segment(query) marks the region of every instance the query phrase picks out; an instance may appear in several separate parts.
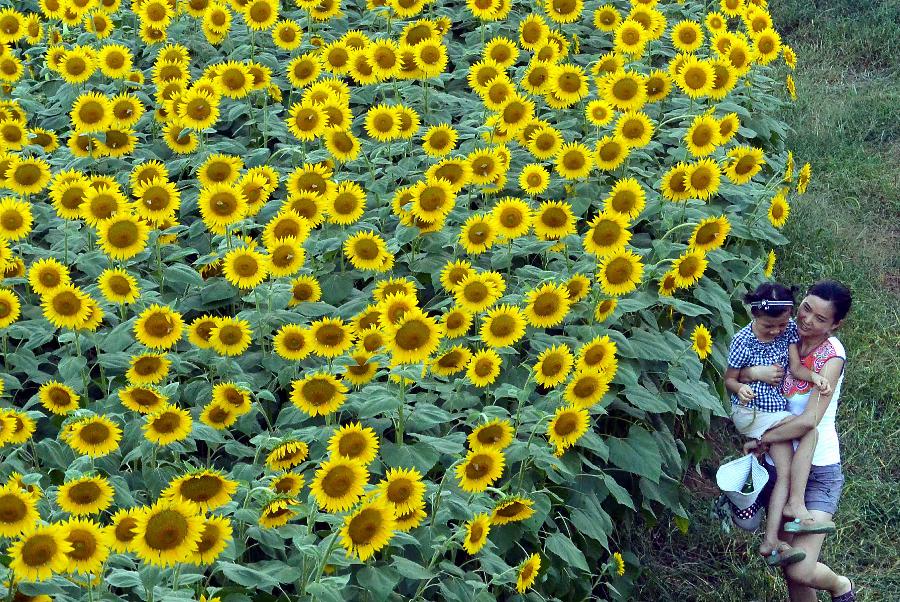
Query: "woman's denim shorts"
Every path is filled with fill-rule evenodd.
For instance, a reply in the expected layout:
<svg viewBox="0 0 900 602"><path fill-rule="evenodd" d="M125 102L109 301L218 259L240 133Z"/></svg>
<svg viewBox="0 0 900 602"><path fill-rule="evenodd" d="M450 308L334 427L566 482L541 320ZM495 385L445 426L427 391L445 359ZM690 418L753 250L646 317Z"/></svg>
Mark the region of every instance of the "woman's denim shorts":
<svg viewBox="0 0 900 602"><path fill-rule="evenodd" d="M805 501L807 509L825 512L832 515L836 513L844 482L844 477L841 463L819 466L812 465L805 494ZM774 483L776 476L775 467L763 461L763 465L770 474L770 479L760 496L762 505L768 506L768 497L771 492L771 487Z"/></svg>

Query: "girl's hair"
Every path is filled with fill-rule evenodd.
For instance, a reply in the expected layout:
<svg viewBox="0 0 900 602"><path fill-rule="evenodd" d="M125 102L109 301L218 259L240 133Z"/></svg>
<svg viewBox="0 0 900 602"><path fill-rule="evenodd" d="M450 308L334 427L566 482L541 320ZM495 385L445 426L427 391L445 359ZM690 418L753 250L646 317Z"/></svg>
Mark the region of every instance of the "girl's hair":
<svg viewBox="0 0 900 602"><path fill-rule="evenodd" d="M807 294L818 297L826 301L831 302L834 308L834 321L838 322L844 319L850 310L852 302L852 294L848 287L834 280L822 280L815 283L808 289Z"/></svg>
<svg viewBox="0 0 900 602"><path fill-rule="evenodd" d="M744 302L750 305L752 316L780 317L786 311L790 311L795 301L795 291L794 287L789 288L779 283L768 282L762 284L753 291L744 295Z"/></svg>

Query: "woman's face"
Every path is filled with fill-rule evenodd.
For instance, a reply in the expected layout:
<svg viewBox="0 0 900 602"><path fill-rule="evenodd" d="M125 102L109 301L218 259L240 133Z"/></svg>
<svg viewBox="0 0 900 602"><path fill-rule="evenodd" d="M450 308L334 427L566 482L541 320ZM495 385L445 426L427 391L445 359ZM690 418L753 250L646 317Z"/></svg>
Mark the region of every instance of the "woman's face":
<svg viewBox="0 0 900 602"><path fill-rule="evenodd" d="M796 321L800 336L806 338L815 338L829 335L840 324L834 320L835 309L832 303L814 295L807 295L799 304Z"/></svg>

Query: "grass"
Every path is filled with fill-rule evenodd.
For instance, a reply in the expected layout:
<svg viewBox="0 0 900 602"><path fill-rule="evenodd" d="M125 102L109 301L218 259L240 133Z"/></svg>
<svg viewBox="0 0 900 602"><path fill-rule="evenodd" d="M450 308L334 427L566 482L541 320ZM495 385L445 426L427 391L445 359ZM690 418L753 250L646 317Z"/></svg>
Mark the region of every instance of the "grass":
<svg viewBox="0 0 900 602"><path fill-rule="evenodd" d="M900 513L900 487L896 486L900 473L900 367L896 355L900 316L900 124L900 1L789 0L770 4L774 20L785 41L796 49L800 60L795 76L801 100L783 117L794 130L789 143L799 164L810 160L814 176L808 193L794 203L786 231L792 246L780 250L776 279L804 287L825 276L847 283L855 294L850 318L839 334L850 356L838 419L847 482L836 519L840 531L826 542L821 560L861 585L860 601L900 600ZM708 436L713 455L688 476L692 522L686 535L665 522L632 538L645 570L639 583L637 599L680 599L719 602L786 599L780 580L754 556L758 537L740 532L727 533L709 511L717 493L712 477L721 457L735 453L737 441L730 434L732 428L720 420Z"/></svg>

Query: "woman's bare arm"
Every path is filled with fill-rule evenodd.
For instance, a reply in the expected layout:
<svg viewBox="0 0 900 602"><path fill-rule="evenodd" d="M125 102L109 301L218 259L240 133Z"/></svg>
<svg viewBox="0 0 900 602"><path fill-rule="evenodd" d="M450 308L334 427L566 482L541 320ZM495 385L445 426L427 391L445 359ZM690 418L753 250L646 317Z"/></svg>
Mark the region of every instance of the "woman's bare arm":
<svg viewBox="0 0 900 602"><path fill-rule="evenodd" d="M814 390L811 394L810 401L802 414L795 419L775 427L766 432L760 439L760 443L765 444L792 440L801 437L812 428L818 425L826 408L831 401L834 391L843 368L844 359L837 357L829 359L819 373L831 384L831 390L826 394Z"/></svg>

